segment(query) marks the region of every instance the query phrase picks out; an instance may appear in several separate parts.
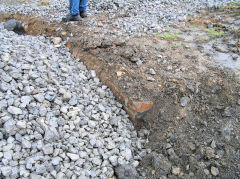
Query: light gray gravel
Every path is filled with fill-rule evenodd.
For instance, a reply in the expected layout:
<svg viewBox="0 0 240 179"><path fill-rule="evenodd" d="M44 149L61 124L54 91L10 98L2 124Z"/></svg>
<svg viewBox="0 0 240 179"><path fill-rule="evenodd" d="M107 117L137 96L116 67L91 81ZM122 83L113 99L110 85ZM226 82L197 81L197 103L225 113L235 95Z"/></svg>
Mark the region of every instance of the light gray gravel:
<svg viewBox="0 0 240 179"><path fill-rule="evenodd" d="M74 59L66 47L64 41L59 41L55 46L53 38L47 38L43 36L34 37L26 35L18 35L12 31L8 31L3 27L3 23L0 23L0 39L1 43L0 54L1 65L0 72L0 83L2 87L0 91L0 164L1 172L0 176L4 178L66 178L106 178L113 177L114 173L114 167L120 165L131 165L133 168L137 166L143 155L140 156L141 150L145 150L144 146L147 140L141 139L145 134L140 131L139 136L136 132L126 113L121 107L122 105L116 102L112 92L105 86L101 84L94 71L88 71L79 59Z"/></svg>
<svg viewBox="0 0 240 179"><path fill-rule="evenodd" d="M194 15L199 10L203 8L218 8L223 5L230 1L228 0L130 0L126 1L122 0L89 0L88 5L88 14L92 15L101 13L106 12L108 17L104 22L112 25L120 31L118 33L123 35L125 34L129 35L140 36L143 34L162 33L162 27L174 23L178 21L182 21L189 15ZM62 18L68 14L68 0L49 0L50 4L45 6L40 6L40 1L31 0L24 2L19 3L15 2L13 4L11 0L0 0L0 13L12 12L13 13L26 14L24 15L32 14L50 21L56 21L60 22ZM95 26L99 22L92 21L89 18L88 23L91 26ZM239 0L232 0L237 1Z"/></svg>

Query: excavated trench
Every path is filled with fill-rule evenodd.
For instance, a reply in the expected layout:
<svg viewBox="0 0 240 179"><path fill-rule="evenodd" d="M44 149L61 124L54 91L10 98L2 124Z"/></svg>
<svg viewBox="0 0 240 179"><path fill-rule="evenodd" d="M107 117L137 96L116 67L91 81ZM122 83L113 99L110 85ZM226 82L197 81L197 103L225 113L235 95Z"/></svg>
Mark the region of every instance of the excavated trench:
<svg viewBox="0 0 240 179"><path fill-rule="evenodd" d="M218 67L214 61L209 60L209 55L200 49L198 44L177 38L173 40L165 39L157 35L138 38L124 39L120 37L113 37L109 34L101 34L101 31L88 31L88 27L84 22L64 24L50 24L41 20L26 16L6 14L0 16L0 21L6 21L10 19L17 19L25 23L24 29L27 35L45 35L51 37L60 37L66 41L66 45L74 56L84 62L88 69L95 70L100 80L111 89L130 117L136 128L147 127L151 132L148 145L154 153L145 157L140 164L139 170L146 173L146 178L160 178L164 176L171 178L205 177L212 178L219 176L223 178L236 178L240 177L239 171L240 167L239 156L240 151L238 138L240 134L239 122L240 112L240 92L239 77L230 70ZM216 144L214 156L209 155L208 150L214 140ZM219 174L206 174L206 170L211 171L212 167L219 167ZM191 32L191 21L189 21L189 28L182 31ZM103 15L98 15L98 20L104 19ZM175 168L180 168L180 172L173 172ZM225 153L220 156L221 150Z"/></svg>

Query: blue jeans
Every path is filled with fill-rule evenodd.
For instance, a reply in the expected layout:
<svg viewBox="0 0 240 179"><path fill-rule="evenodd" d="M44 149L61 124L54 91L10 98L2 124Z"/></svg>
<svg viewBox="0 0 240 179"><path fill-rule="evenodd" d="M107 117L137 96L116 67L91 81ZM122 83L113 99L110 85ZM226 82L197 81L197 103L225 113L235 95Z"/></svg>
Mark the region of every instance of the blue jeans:
<svg viewBox="0 0 240 179"><path fill-rule="evenodd" d="M87 0L80 0L79 7L79 11L82 12L86 12L87 6Z"/></svg>
<svg viewBox="0 0 240 179"><path fill-rule="evenodd" d="M79 13L79 0L69 0L69 4L70 14L73 15L78 15Z"/></svg>
<svg viewBox="0 0 240 179"><path fill-rule="evenodd" d="M76 15L80 13L78 12L86 12L87 4L87 0L69 0L69 4L70 14L72 15Z"/></svg>

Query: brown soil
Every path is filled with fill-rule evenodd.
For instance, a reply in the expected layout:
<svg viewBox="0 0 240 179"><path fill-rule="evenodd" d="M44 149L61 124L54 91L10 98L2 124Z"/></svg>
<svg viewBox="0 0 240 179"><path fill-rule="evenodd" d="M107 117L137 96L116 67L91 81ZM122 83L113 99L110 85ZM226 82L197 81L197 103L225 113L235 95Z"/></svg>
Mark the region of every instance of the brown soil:
<svg viewBox="0 0 240 179"><path fill-rule="evenodd" d="M106 22L104 13L94 17L89 17L84 21L65 24L49 24L36 18L26 16L6 14L0 16L0 22L15 18L24 22L27 34L34 35L60 36L67 41L67 46L76 58L80 58L89 69L94 69L103 83L110 87L127 112L137 128L146 127L151 131L148 147L152 149L153 154L145 157L140 164L139 170L146 173L146 178L160 178L164 176L168 178L215 178L211 174L207 176L203 173L204 168L210 171L213 166L219 168L220 178L240 178L239 170L240 166L239 138L240 96L239 76L231 71L239 70L239 62L229 70L223 66L219 67L215 57L219 52L236 56L240 61L239 38L239 30L233 22L229 23L226 19L237 19L240 15L234 15L220 11L202 11L197 18L189 18L186 22L173 25L162 34L153 34L138 38L123 39L104 32L105 28L112 29L111 25ZM171 170L164 171L158 168L153 163L155 157L161 154L165 156L172 166L178 166L182 171L174 176ZM224 151L224 156L208 158L206 152L212 141L216 142L215 152ZM208 26L213 27L220 34L206 30ZM98 23L95 27L88 24L89 19ZM227 52L222 52L221 46L227 46ZM154 69L155 75L150 74L150 68ZM143 64L137 65L136 60L141 60ZM195 148L188 148L189 144L194 144ZM147 80L148 77L153 77L154 81ZM173 149L175 153L170 153L168 149ZM217 13L220 18L215 18ZM202 162L204 166L199 167ZM189 165L190 169L185 168Z"/></svg>
<svg viewBox="0 0 240 179"><path fill-rule="evenodd" d="M0 20L1 22L6 21L12 19L21 20L19 21L25 22L25 30L28 35L43 35L52 36L56 36L56 29L61 27L61 25L59 24L50 24L42 20L40 20L37 18L30 16L24 16L17 14L1 14L0 16Z"/></svg>

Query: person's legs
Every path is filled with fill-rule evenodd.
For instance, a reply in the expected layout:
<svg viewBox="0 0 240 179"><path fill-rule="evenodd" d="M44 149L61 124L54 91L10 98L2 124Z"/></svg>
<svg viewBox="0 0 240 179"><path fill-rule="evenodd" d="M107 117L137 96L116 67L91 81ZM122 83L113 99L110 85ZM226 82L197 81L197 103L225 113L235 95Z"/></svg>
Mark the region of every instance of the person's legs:
<svg viewBox="0 0 240 179"><path fill-rule="evenodd" d="M79 7L78 9L79 5L79 0L70 0L69 5L70 3L70 14L73 15L78 15L79 13Z"/></svg>
<svg viewBox="0 0 240 179"><path fill-rule="evenodd" d="M83 18L87 17L87 12L86 14L87 6L87 0L80 0L79 9L81 18L82 17Z"/></svg>
<svg viewBox="0 0 240 179"><path fill-rule="evenodd" d="M78 21L80 20L79 11L79 0L69 0L69 8L70 14L66 16L67 17L62 19L63 22L74 21Z"/></svg>
<svg viewBox="0 0 240 179"><path fill-rule="evenodd" d="M87 6L87 0L80 0L79 9L80 12L86 12Z"/></svg>

